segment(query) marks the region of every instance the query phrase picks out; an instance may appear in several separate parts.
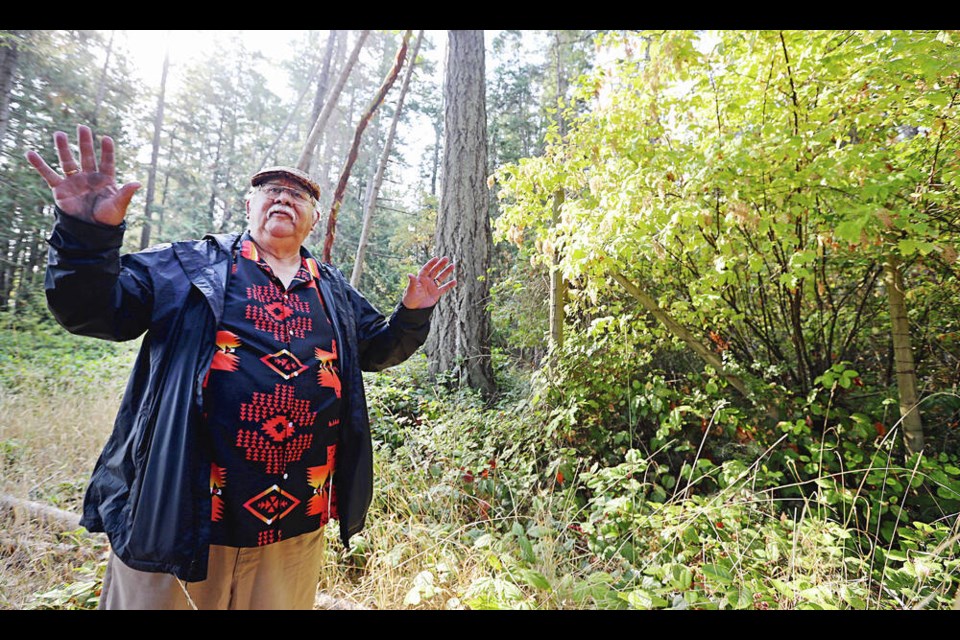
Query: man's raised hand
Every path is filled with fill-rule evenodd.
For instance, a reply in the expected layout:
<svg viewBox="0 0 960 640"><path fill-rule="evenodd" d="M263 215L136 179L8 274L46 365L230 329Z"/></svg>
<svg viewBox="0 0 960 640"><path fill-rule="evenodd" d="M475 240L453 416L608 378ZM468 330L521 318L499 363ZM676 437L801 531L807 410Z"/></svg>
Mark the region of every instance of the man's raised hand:
<svg viewBox="0 0 960 640"><path fill-rule="evenodd" d="M446 257L433 257L423 265L416 276L408 274L408 282L402 300L403 305L409 309L416 309L434 306L442 296L458 284L455 279L450 278L454 270L454 264Z"/></svg>
<svg viewBox="0 0 960 640"><path fill-rule="evenodd" d="M101 140L100 162L98 167L91 128L80 124L77 128L79 152L79 164L74 158L68 143L67 135L60 131L54 132L54 142L60 166L64 176L55 171L33 150L26 152L26 158L44 179L52 191L55 203L63 212L90 222L114 226L119 225L123 220L132 197L140 186L139 182L128 183L118 188L115 182L114 141L106 135Z"/></svg>

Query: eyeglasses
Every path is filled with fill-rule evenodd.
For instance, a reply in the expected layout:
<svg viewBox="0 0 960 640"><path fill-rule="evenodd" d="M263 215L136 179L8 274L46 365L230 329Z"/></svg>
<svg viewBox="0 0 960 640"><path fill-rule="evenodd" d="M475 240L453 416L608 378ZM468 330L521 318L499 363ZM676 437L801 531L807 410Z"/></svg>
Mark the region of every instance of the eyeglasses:
<svg viewBox="0 0 960 640"><path fill-rule="evenodd" d="M307 203L310 199L310 195L302 191L294 188L270 183L258 185L258 188L270 198L275 200L280 197L283 193L287 193L295 202L302 203Z"/></svg>

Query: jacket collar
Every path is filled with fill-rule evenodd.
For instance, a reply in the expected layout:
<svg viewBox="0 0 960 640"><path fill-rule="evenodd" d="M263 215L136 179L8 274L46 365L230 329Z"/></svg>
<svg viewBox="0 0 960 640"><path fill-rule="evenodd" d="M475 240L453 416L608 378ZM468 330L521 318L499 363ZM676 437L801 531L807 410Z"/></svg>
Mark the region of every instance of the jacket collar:
<svg viewBox="0 0 960 640"><path fill-rule="evenodd" d="M208 302L218 325L222 319L224 303L224 293L232 254L239 246L240 233L230 234L207 234L202 240L173 243L174 252L189 280L201 293Z"/></svg>

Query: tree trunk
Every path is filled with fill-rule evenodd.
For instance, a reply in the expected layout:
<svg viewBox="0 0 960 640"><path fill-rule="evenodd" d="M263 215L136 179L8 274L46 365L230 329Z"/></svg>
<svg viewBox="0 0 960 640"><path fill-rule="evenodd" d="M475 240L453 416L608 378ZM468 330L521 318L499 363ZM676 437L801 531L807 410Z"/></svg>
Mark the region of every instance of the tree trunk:
<svg viewBox="0 0 960 640"><path fill-rule="evenodd" d="M556 249L551 259L550 278L549 321L550 328L549 339L549 352L562 347L565 316L565 307L567 295L567 286L560 269L560 253ZM554 228L558 225L560 218L560 209L564 201L564 192L563 188L558 188L554 195L552 210L552 221Z"/></svg>
<svg viewBox="0 0 960 640"><path fill-rule="evenodd" d="M12 305L14 310L18 310L23 306L23 302L34 292L40 289L37 285L38 281L42 283L43 277L43 267L46 262L47 252L46 235L41 229L35 229L27 232L21 241L23 249L19 255L16 279L16 290L12 293L13 300Z"/></svg>
<svg viewBox="0 0 960 640"><path fill-rule="evenodd" d="M16 310L15 288L18 280L22 275L22 269L23 255L27 249L28 244L25 238L26 230L24 224L24 216L22 212L13 212L12 220L9 221L10 229L10 237L4 254L3 267L2 289L0 289L2 296L2 310Z"/></svg>
<svg viewBox="0 0 960 640"><path fill-rule="evenodd" d="M352 286L358 288L363 269L363 265L370 232L372 225L372 219L377 198L384 176L392 146L393 141L416 60L423 35L422 29L414 46L401 88L392 120L378 164L376 173L370 185L364 204L363 221L355 259L350 280Z"/></svg>
<svg viewBox="0 0 960 640"><path fill-rule="evenodd" d="M297 168L308 172L312 156L312 151L315 147L330 115L336 104L345 83L358 57L363 44L369 34L369 30L364 30L359 35L350 57L343 68L336 84L331 91L331 95L327 98L323 108L312 128L304 145L297 163Z"/></svg>
<svg viewBox="0 0 960 640"><path fill-rule="evenodd" d="M482 30L450 30L448 34L444 89L444 140L441 191L434 247L437 254L449 256L455 262L458 285L438 303L426 347L430 373L451 372L459 382L490 396L495 390L490 351L490 325L488 269L492 244L488 207L484 34Z"/></svg>
<svg viewBox="0 0 960 640"><path fill-rule="evenodd" d="M277 164L271 160L278 144L285 137L286 132L297 113L305 97L311 86L313 79L324 64L324 60L317 63L310 75L308 80L298 97L296 102L268 149L264 154L259 166L259 170L264 168L269 164ZM327 68L329 64L329 57L325 58ZM311 122L316 122L316 114L310 121Z"/></svg>
<svg viewBox="0 0 960 640"><path fill-rule="evenodd" d="M551 260L550 280L549 325L550 323L549 348L550 352L563 345L564 314L567 292L566 283L562 276L559 266L561 259L560 250L555 248L554 254ZM566 79L567 75L562 60L562 49L559 31L554 31L555 76L557 85L556 107L558 134L562 138L566 132L561 103L566 91ZM558 188L554 195L552 210L552 224L555 229L560 222L560 210L564 201L565 195L562 188Z"/></svg>
<svg viewBox="0 0 960 640"><path fill-rule="evenodd" d="M442 149L442 126L434 126L434 130L435 136L433 148L432 160L430 178L430 186L429 193L431 197L437 197L437 183L439 174L441 147Z"/></svg>
<svg viewBox="0 0 960 640"><path fill-rule="evenodd" d="M340 30L331 30L328 35L324 55L320 64L319 77L317 82L311 114L309 122L313 123L317 122L325 104L329 82L330 74L336 47L341 35ZM306 171L312 174L315 166L315 151L319 146L319 142L312 147L304 149ZM311 85L308 81L307 88Z"/></svg>
<svg viewBox="0 0 960 640"><path fill-rule="evenodd" d="M333 245L338 212L342 202L352 167L358 155L360 142L365 128L395 81L403 64L412 32L408 30L404 35L393 66L381 85L377 93L360 119L355 133L353 142L339 179L327 221L327 228L323 247L322 260L327 263L331 262Z"/></svg>
<svg viewBox="0 0 960 640"><path fill-rule="evenodd" d="M107 79L107 74L115 35L115 31L112 29L106 52L104 64L102 68L98 85L97 94L91 121L94 126L98 125L98 120L100 109L106 89Z"/></svg>
<svg viewBox="0 0 960 640"><path fill-rule="evenodd" d="M9 105L15 77L19 55L19 48L20 32L12 31L0 41L0 145L4 139L9 119Z"/></svg>
<svg viewBox="0 0 960 640"><path fill-rule="evenodd" d="M899 259L891 254L886 264L886 285L890 314L895 376L899 394L900 413L902 420L905 447L908 456L921 451L924 446L924 437L921 417L917 406L918 400L917 383L911 344L909 325L907 316L902 268Z"/></svg>
<svg viewBox="0 0 960 640"><path fill-rule="evenodd" d="M332 163L329 151L331 147L331 135L325 132L311 152L308 174L316 176L321 192L321 199L326 201L321 208L328 208L331 200L334 184L330 177ZM340 71L346 63L347 53L346 47L348 35L346 31L337 30L333 48L330 73L339 75ZM323 100L315 103L315 115L310 122L314 122L319 115L325 103ZM326 83L329 84L329 76ZM326 91L326 84L323 90ZM318 94L320 89L318 85Z"/></svg>
<svg viewBox="0 0 960 640"><path fill-rule="evenodd" d="M168 43L164 58L156 112L155 117L151 156L151 161L148 172L148 177L144 215L144 223L141 234L140 249L145 249L150 245L152 226L152 211L155 193L161 135L164 117L165 99L165 89L169 67L169 43Z"/></svg>
<svg viewBox="0 0 960 640"><path fill-rule="evenodd" d="M217 140L212 166L210 195L208 201L207 213L208 219L208 228L212 230L217 229L215 217L216 203L219 193L219 182L222 171L222 158L225 154L224 145L225 132L227 128L227 112L225 108L221 108L219 112L220 117L216 134Z"/></svg>
<svg viewBox="0 0 960 640"><path fill-rule="evenodd" d="M0 506L14 512L14 518L17 518L18 511L23 513L23 520L36 521L42 521L49 525L62 527L62 531L74 531L80 528L80 515L45 504L29 501L6 495L0 495ZM79 534L83 536L89 535L84 531Z"/></svg>

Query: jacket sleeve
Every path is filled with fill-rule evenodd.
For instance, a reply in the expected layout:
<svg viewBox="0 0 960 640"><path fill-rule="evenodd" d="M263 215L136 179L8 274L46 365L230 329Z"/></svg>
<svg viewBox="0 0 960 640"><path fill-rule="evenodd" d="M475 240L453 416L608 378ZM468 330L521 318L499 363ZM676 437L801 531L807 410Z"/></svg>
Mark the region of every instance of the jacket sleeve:
<svg viewBox="0 0 960 640"><path fill-rule="evenodd" d="M363 371L379 371L405 361L425 342L430 328L430 318L434 307L419 309L409 309L399 303L388 319L368 302L364 296L347 284L347 288L356 320L360 366Z"/></svg>
<svg viewBox="0 0 960 640"><path fill-rule="evenodd" d="M152 291L148 265L133 256L119 256L126 225L108 226L87 222L66 214L55 207L56 222L49 238L48 262L45 277L45 290L48 306L58 322L71 333L116 341L136 338L149 328L152 304Z"/></svg>

